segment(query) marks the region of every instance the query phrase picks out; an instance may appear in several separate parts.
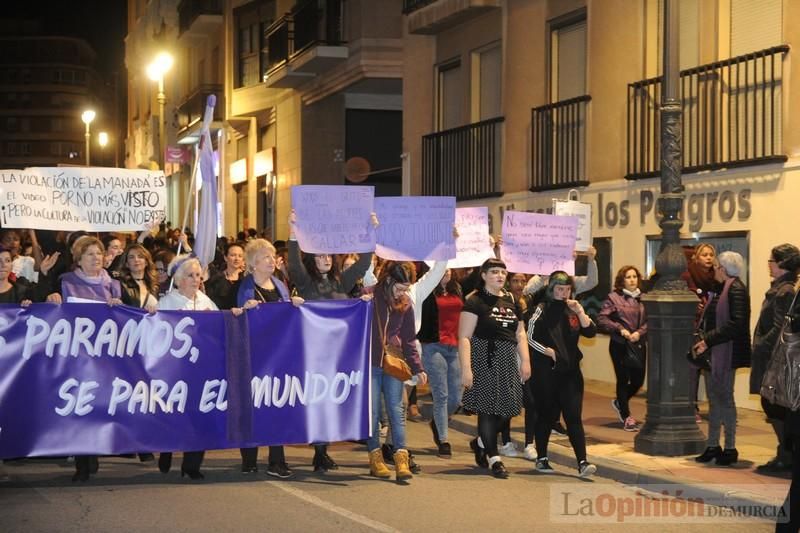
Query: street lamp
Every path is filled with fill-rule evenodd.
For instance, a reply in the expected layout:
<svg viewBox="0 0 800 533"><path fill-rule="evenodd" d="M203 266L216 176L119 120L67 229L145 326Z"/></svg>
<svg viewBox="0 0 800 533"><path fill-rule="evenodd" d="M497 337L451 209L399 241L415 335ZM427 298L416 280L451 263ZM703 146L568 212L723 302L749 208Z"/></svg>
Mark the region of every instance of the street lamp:
<svg viewBox="0 0 800 533"><path fill-rule="evenodd" d="M173 66L173 58L168 52L160 52L155 58L147 67L146 71L149 78L158 83L158 88L157 99L159 106L159 152L158 159L160 168L164 170L165 138L165 105L166 99L164 89L164 77L166 73Z"/></svg>
<svg viewBox="0 0 800 533"><path fill-rule="evenodd" d="M95 110L86 110L81 114L81 119L85 125L85 144L86 162L86 166L90 166L90 124L96 116Z"/></svg>
<svg viewBox="0 0 800 533"><path fill-rule="evenodd" d="M105 148L109 142L109 137L108 133L103 131L98 133L98 143L101 148L102 158L102 164L105 165Z"/></svg>

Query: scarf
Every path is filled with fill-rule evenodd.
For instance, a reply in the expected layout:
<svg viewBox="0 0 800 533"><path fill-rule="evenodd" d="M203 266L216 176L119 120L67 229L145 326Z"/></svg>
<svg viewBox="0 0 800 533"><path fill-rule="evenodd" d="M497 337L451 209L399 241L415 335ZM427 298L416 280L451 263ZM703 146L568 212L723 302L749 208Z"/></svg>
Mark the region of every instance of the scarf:
<svg viewBox="0 0 800 533"><path fill-rule="evenodd" d="M712 347L711 368L711 386L720 391L730 376L732 369L732 363L733 341L726 342ZM716 315L715 325L717 329L721 328L730 318L729 297L729 289L736 278L728 278L724 283L723 287L716 306Z"/></svg>
<svg viewBox="0 0 800 533"><path fill-rule="evenodd" d="M633 298L639 298L641 294L641 290L637 288L633 291L628 290L623 288L622 290L623 294L627 295Z"/></svg>
<svg viewBox="0 0 800 533"><path fill-rule="evenodd" d="M75 268L73 271L75 275L83 281L88 284L97 285L108 283L111 279L108 273L105 269L101 269L99 274L96 276L89 276L80 268Z"/></svg>

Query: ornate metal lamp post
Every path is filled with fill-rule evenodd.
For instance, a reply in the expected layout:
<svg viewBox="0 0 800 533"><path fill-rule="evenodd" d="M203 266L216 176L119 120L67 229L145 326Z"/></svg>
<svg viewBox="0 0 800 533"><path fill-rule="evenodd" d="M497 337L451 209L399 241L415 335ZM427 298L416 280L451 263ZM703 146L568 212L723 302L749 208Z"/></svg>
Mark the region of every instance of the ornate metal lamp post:
<svg viewBox="0 0 800 533"><path fill-rule="evenodd" d="M698 453L705 448L705 438L695 422L694 413L689 403L689 367L684 355L689 349L697 300L680 276L686 269L686 261L680 243L679 232L683 221L679 218L685 196L681 178L682 156L681 141L682 113L679 89L678 0L664 0L663 63L663 77L661 111L661 195L658 201L658 210L661 215L662 245L656 260L656 271L659 277L654 290L642 298L648 314L649 359L646 422L634 440L635 450L645 454L672 456Z"/></svg>

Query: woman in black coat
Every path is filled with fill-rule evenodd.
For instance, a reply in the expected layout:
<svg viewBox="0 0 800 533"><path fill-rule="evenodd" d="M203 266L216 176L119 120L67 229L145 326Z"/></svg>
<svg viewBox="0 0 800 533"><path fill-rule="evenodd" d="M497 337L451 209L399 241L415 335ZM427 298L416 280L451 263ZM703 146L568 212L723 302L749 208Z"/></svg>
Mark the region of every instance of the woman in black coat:
<svg viewBox="0 0 800 533"><path fill-rule="evenodd" d="M739 253L728 251L719 255L714 266L715 280L718 284L705 311L702 324L705 337L693 346L693 351L699 354L711 349L711 368L708 382L709 412L709 426L706 450L696 458L697 462L706 463L716 459L716 465L730 465L738 462L738 452L735 446L736 423L737 417L734 395L735 369L750 366L751 351L749 327L750 317L750 303L748 290L740 278L744 272L744 260ZM725 426L725 448L720 448L720 429Z"/></svg>

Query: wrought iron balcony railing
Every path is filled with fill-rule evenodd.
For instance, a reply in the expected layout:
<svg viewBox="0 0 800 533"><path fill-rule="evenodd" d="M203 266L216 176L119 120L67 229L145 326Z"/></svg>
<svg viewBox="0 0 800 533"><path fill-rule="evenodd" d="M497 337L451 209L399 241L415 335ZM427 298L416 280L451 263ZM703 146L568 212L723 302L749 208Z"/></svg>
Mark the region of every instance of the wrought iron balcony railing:
<svg viewBox="0 0 800 533"><path fill-rule="evenodd" d="M586 175L586 117L588 104L591 100L589 94L537 107L532 109L531 128L532 128L531 189L533 191L589 185Z"/></svg>
<svg viewBox="0 0 800 533"><path fill-rule="evenodd" d="M475 199L503 195L500 186L503 116L423 136L422 187L422 194L436 196L454 196L459 200Z"/></svg>
<svg viewBox="0 0 800 533"><path fill-rule="evenodd" d="M207 98L211 93L217 96L217 101L214 111L213 121L221 121L223 118L224 105L222 99L223 93L223 89L222 85L216 84L199 85L177 108L178 122L179 129L183 130L202 120L205 109Z"/></svg>
<svg viewBox="0 0 800 533"><path fill-rule="evenodd" d="M787 44L684 70L680 75L680 83L683 115L682 132L683 168L687 173L731 167L784 162L788 158L783 154L782 141L783 57L789 50ZM657 176L660 172L660 117L661 77L657 77L628 84L627 128L628 144L626 179L637 179Z"/></svg>

